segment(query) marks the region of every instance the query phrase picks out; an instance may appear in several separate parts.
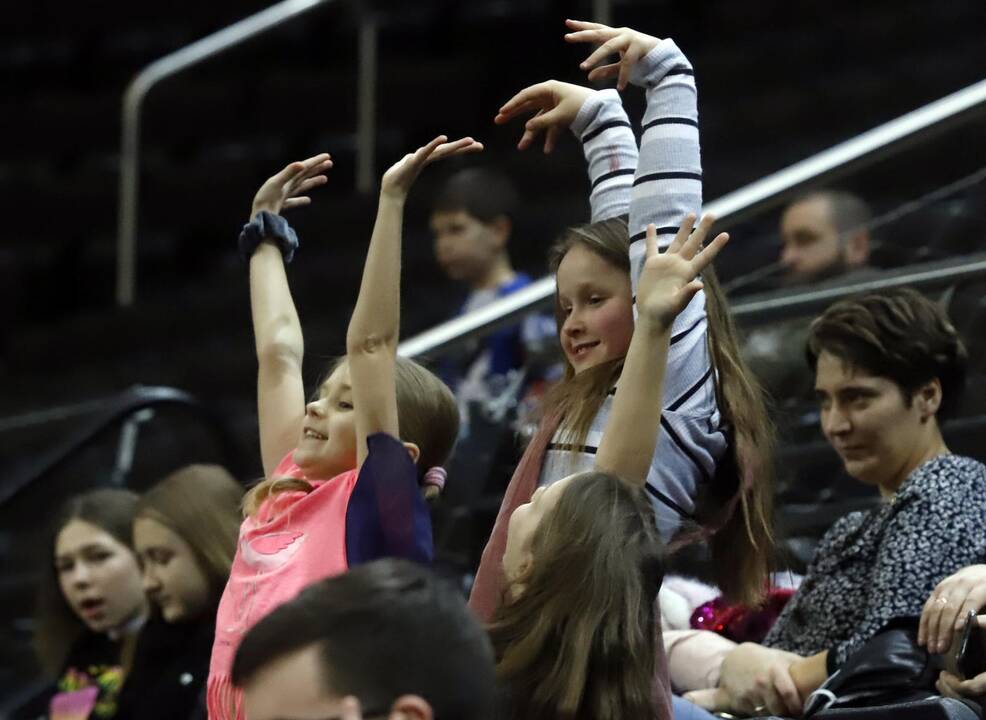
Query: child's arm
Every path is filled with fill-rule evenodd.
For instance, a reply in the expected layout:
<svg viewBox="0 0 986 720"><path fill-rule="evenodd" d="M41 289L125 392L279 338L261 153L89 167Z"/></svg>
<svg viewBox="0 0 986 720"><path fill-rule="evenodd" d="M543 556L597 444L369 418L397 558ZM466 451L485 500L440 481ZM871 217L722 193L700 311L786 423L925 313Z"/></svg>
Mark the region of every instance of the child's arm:
<svg viewBox="0 0 986 720"><path fill-rule="evenodd" d="M258 411L261 451L265 477L270 478L281 459L297 445L305 413L305 398L302 377L303 340L300 323L289 289L281 250L271 242L264 241L253 252L249 262L251 308L258 365ZM277 216L282 210L309 204L310 200L304 193L327 182L324 173L333 165L328 154L321 154L300 162L292 163L264 183L254 198L251 219L263 210Z"/></svg>
<svg viewBox="0 0 986 720"><path fill-rule="evenodd" d="M642 241L646 226L653 223L657 229L659 247L669 244L687 214L700 212L702 200L702 175L700 153L696 86L690 62L671 39L660 39L626 28L611 28L597 23L566 21L572 31L565 38L570 42L602 43L581 65L591 81L618 75L618 86L622 91L628 82L646 89L647 104L643 119L639 162L634 176L630 220L631 241ZM634 264L634 289L643 262L644 248L641 242L630 252L639 261ZM619 62L600 65L611 54L620 54Z"/></svg>
<svg viewBox="0 0 986 720"><path fill-rule="evenodd" d="M707 215L693 234L694 215L688 215L674 240L665 252L658 252L656 227L647 226L645 262L638 287L637 304L639 314L611 410L595 461L596 469L612 473L641 486L645 483L655 451L662 411L662 393L672 324L703 285L696 278L715 257L728 240L728 236L722 233L700 253L700 247L714 220Z"/></svg>
<svg viewBox="0 0 986 720"><path fill-rule="evenodd" d="M469 137L448 143L446 136L439 136L427 145L408 155L388 170L383 177L377 216L368 251L358 298L347 332L347 357L351 381L357 438L357 459L360 467L367 456L366 438L374 433L383 432L399 439L395 373L400 317L400 268L403 210L407 194L421 170L431 162L451 155L482 150L482 145Z"/></svg>
<svg viewBox="0 0 986 720"><path fill-rule="evenodd" d="M571 129L582 144L586 158L591 188L590 201L592 222L596 222L628 213L630 193L638 153L634 136L618 94L612 90L596 91L577 85L550 80L523 89L500 108L495 123L502 124L519 114L537 110L541 111L525 123L525 131L518 145L521 150L528 148L540 132L545 132L544 153L551 153L559 134L567 128Z"/></svg>

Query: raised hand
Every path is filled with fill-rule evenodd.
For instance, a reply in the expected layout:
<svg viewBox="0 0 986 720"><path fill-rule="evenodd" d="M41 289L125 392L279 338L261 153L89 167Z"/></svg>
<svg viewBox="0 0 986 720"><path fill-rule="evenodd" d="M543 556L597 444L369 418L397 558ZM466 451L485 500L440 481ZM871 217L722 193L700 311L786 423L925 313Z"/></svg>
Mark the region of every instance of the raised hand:
<svg viewBox="0 0 986 720"><path fill-rule="evenodd" d="M424 146L412 153L406 155L385 172L381 185L381 195L404 199L420 173L431 162L456 155L483 151L483 144L468 137L449 142L447 136L440 135Z"/></svg>
<svg viewBox="0 0 986 720"><path fill-rule="evenodd" d="M662 329L668 329L679 314L702 287L701 281L696 279L705 267L709 265L728 241L729 237L726 233L721 233L703 250L701 246L715 220L711 215L704 216L698 227L692 232L696 216L690 213L685 219L674 239L666 251L662 253L658 250L655 227L651 223L646 230L646 260L638 282L636 302L641 318L655 324Z"/></svg>
<svg viewBox="0 0 986 720"><path fill-rule="evenodd" d="M565 131L574 121L585 100L593 93L592 89L555 80L549 80L525 88L516 94L502 106L494 119L495 124L504 124L519 115L533 112L535 116L526 122L524 134L518 144L518 149L525 150L531 145L540 132L545 131L544 153L548 154L553 150L559 133Z"/></svg>
<svg viewBox="0 0 986 720"><path fill-rule="evenodd" d="M304 193L327 182L327 177L324 173L332 167L332 161L329 153L323 153L301 161L292 162L281 171L266 180L254 197L251 213L251 219L260 211L267 211L274 214L280 214L282 210L308 205L312 201Z"/></svg>
<svg viewBox="0 0 986 720"><path fill-rule="evenodd" d="M593 81L618 76L617 88L622 91L628 83L631 71L636 62L646 55L660 42L659 38L644 34L629 28L614 28L598 23L573 20L566 20L566 25L572 32L565 34L565 41L572 43L594 43L600 45L579 65L582 70L589 71L588 79ZM619 61L603 65L599 65L614 53L619 55Z"/></svg>

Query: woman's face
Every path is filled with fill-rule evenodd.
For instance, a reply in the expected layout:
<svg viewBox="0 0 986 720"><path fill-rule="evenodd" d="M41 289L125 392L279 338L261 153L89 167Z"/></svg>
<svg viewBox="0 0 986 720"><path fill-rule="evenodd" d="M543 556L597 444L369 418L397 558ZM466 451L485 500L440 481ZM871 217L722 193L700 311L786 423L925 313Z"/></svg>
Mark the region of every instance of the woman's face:
<svg viewBox="0 0 986 720"><path fill-rule="evenodd" d="M564 256L557 270L557 298L564 318L560 331L560 339L563 351L576 374L607 361L623 357L627 354L634 327L632 294L629 275L583 245L575 243Z"/></svg>
<svg viewBox="0 0 986 720"><path fill-rule="evenodd" d="M319 388L318 398L307 405L301 436L293 455L293 460L309 477L327 479L356 467L356 436L351 383L348 363L343 362Z"/></svg>
<svg viewBox="0 0 986 720"><path fill-rule="evenodd" d="M143 587L150 600L159 607L164 621L172 623L194 620L209 608L210 590L208 577L200 565L191 546L179 535L163 524L150 517L137 517L134 526L134 546L143 567Z"/></svg>
<svg viewBox="0 0 986 720"><path fill-rule="evenodd" d="M105 632L119 628L146 612L146 601L141 584L141 574L136 557L130 549L101 528L81 520L75 519L65 525L56 536L54 564L62 593L73 612L94 632Z"/></svg>
<svg viewBox="0 0 986 720"><path fill-rule="evenodd" d="M894 492L913 470L926 459L937 434L929 431L937 427L934 416L940 402L940 388L933 382L930 394L920 390L909 403L900 387L890 379L872 375L823 350L817 361L815 389L820 405L822 431L843 462L848 474L864 483L878 486L886 492Z"/></svg>
<svg viewBox="0 0 986 720"><path fill-rule="evenodd" d="M545 516L556 506L559 499L574 476L568 476L550 485L539 488L533 495L529 502L516 508L509 519L507 541L502 563L508 581L516 580L525 574L533 562L531 543L537 529Z"/></svg>

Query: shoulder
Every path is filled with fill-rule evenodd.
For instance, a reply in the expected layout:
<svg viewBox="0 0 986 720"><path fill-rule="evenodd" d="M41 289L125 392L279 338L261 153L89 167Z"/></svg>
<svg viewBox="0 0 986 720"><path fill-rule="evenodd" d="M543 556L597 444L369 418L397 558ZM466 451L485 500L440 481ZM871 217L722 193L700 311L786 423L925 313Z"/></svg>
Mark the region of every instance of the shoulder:
<svg viewBox="0 0 986 720"><path fill-rule="evenodd" d="M986 466L973 458L957 455L942 455L925 463L912 472L905 485L897 495L900 500L916 497L935 503L950 502L956 498L986 492Z"/></svg>

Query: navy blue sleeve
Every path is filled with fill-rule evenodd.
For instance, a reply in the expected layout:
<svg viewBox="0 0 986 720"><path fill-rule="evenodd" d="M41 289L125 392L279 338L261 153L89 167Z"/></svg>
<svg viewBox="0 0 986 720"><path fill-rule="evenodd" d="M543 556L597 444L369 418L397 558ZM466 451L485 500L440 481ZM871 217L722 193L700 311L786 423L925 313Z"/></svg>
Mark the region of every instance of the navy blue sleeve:
<svg viewBox="0 0 986 720"><path fill-rule="evenodd" d="M361 468L347 508L346 519L346 542L347 562L350 567L384 557L400 557L424 564L431 564L434 553L430 513L417 481L417 470L407 450L401 442L386 433L376 433L367 438L368 454Z"/></svg>

